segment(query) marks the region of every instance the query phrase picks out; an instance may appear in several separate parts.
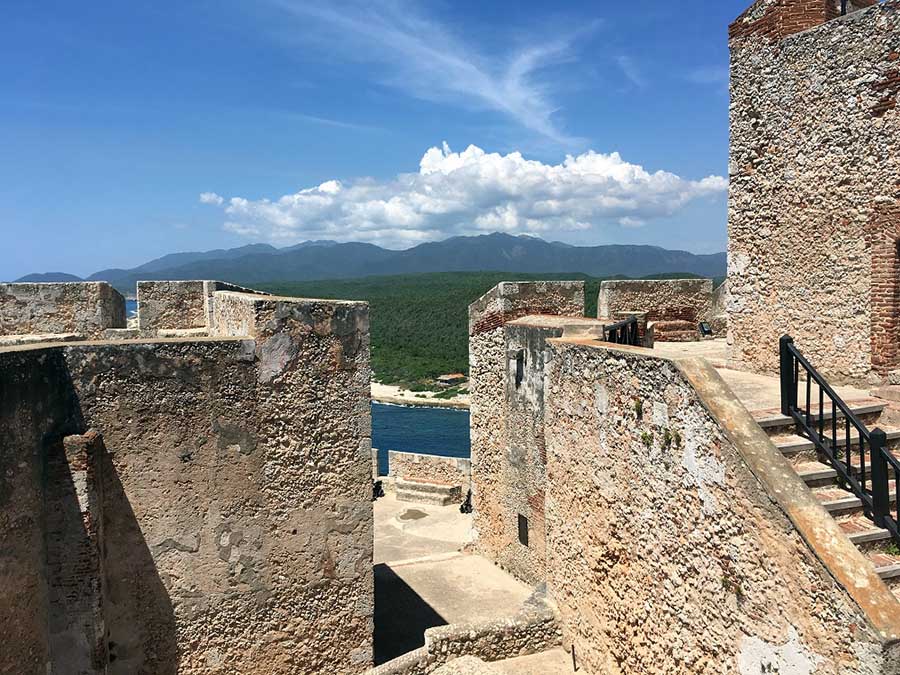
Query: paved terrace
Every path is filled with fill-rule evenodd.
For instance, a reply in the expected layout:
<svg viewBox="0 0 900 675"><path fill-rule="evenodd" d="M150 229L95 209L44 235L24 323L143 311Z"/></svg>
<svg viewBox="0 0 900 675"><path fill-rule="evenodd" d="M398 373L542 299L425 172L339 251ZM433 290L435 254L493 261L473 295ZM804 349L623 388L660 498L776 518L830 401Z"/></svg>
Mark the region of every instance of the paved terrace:
<svg viewBox="0 0 900 675"><path fill-rule="evenodd" d="M390 492L375 502L375 663L380 664L424 645L424 631L433 626L498 619L515 615L531 594L533 590L481 556L460 552L471 540L472 516L460 513L459 505L439 506L399 502ZM498 673L540 673L548 675L572 672L568 656L562 649L494 664Z"/></svg>
<svg viewBox="0 0 900 675"><path fill-rule="evenodd" d="M780 415L780 382L777 377L732 370L725 367L726 359L726 339L715 339L697 342L656 342L653 351L662 357L701 357L706 359L719 373L745 407L757 418ZM836 386L835 391L847 402L858 403L872 398L868 390L847 386Z"/></svg>

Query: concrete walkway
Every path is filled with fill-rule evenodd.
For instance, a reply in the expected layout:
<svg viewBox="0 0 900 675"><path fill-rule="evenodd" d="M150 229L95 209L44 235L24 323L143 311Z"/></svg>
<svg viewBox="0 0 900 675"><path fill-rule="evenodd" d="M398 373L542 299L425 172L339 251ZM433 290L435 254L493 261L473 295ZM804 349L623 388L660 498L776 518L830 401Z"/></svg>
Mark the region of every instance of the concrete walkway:
<svg viewBox="0 0 900 675"><path fill-rule="evenodd" d="M375 540L374 545L374 563L414 559L457 552L472 540L472 516L459 513L459 505L443 506L399 502L391 491L374 503Z"/></svg>
<svg viewBox="0 0 900 675"><path fill-rule="evenodd" d="M738 398L750 412L756 413L769 412L776 415L780 408L780 382L778 377L733 370L725 368L726 354L726 344L724 338L697 342L671 343L662 342L654 344L654 351L661 356L670 358L681 357L704 357L716 369ZM836 386L835 390L846 402L861 401L871 397L868 390L845 386Z"/></svg>
<svg viewBox="0 0 900 675"><path fill-rule="evenodd" d="M507 675L567 675L574 672L570 653L561 648L558 648L532 655L519 657L491 663L490 665L498 674Z"/></svg>
<svg viewBox="0 0 900 675"><path fill-rule="evenodd" d="M467 623L515 616L533 590L482 557L458 552L470 540L472 516L460 514L458 505L444 507L398 502L392 493L375 501L375 662L379 664L424 645L424 631L430 627L452 623Z"/></svg>

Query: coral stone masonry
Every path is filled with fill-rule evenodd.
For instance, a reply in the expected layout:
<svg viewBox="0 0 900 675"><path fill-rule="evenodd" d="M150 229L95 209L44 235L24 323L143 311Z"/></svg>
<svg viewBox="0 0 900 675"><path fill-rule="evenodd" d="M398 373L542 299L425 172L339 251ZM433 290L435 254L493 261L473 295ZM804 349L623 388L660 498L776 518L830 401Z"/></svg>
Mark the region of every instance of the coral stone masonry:
<svg viewBox="0 0 900 675"><path fill-rule="evenodd" d="M731 131L729 220L729 363L737 369L774 373L778 363L772 345L787 332L820 369L835 379L860 380L883 377L900 366L898 349L900 269L898 261L900 177L900 113L895 109L900 80L900 3L893 0L862 10L856 2L848 16L834 19L834 2L760 0L731 29ZM762 30L761 25L777 21L778 29Z"/></svg>
<svg viewBox="0 0 900 675"><path fill-rule="evenodd" d="M209 673L362 673L372 666L373 548L370 451L368 307L363 303L303 300L229 292L227 300L241 307L247 319L243 335L179 339L142 339L0 348L0 421L4 434L0 456L0 627L6 638L0 653L0 672Z"/></svg>

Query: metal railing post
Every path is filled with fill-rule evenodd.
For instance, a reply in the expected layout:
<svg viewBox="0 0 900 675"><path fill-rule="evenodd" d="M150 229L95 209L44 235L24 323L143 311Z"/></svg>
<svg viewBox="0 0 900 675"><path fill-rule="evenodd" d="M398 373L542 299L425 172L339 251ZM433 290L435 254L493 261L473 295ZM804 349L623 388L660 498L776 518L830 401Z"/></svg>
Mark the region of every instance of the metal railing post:
<svg viewBox="0 0 900 675"><path fill-rule="evenodd" d="M886 433L878 427L870 433L870 448L871 456L870 460L873 508L873 520L877 527L885 527L885 518L890 514L890 504L887 461L884 454L887 441Z"/></svg>
<svg viewBox="0 0 900 675"><path fill-rule="evenodd" d="M784 416L791 417L791 408L796 406L796 384L794 380L793 358L789 348L793 343L793 339L786 335L781 337L779 341L780 370L781 412Z"/></svg>

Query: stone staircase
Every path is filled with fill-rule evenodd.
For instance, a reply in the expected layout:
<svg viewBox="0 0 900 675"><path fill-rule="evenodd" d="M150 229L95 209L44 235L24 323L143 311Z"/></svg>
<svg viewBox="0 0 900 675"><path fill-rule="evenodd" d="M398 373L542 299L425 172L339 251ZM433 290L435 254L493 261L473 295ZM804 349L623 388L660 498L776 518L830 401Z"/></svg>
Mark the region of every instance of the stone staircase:
<svg viewBox="0 0 900 675"><path fill-rule="evenodd" d="M444 506L463 502L461 486L445 483L422 481L409 481L398 477L394 484L395 494L398 501Z"/></svg>
<svg viewBox="0 0 900 675"><path fill-rule="evenodd" d="M658 342L690 342L697 341L700 337L697 324L688 321L680 320L661 320L653 323L654 340Z"/></svg>
<svg viewBox="0 0 900 675"><path fill-rule="evenodd" d="M793 421L779 414L754 413L754 417L822 505L835 519L847 536L873 565L876 571L896 596L900 598L900 549L885 529L879 528L864 515L861 500L839 483L837 472L818 457L812 442L796 434ZM887 433L888 447L896 453L900 453L900 426L891 427L886 418L887 403L879 398L847 402L853 412L870 430L878 426ZM858 443L858 436L851 435L851 445ZM859 473L857 449L857 465L855 473ZM830 414L826 412L825 419L830 420ZM869 461L867 456L867 472L869 469Z"/></svg>

